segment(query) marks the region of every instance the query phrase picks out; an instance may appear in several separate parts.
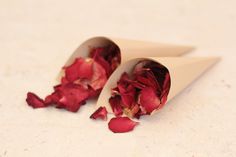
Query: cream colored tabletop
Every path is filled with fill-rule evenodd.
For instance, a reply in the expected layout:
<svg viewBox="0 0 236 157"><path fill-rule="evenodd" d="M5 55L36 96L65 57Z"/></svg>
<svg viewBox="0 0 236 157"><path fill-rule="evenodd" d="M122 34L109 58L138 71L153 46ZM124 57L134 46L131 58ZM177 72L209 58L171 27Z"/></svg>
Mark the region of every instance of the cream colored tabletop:
<svg viewBox="0 0 236 157"><path fill-rule="evenodd" d="M151 0L140 1L130 0L123 1L119 0L102 1L80 0L0 0L0 131L0 157L69 157L74 156L131 157L236 157L236 105L235 101L236 85L236 19L235 0ZM76 113L71 113L53 108L40 109L34 110L26 105L25 99L27 91L33 91L43 97L52 91L52 86L56 83L55 78L59 70L77 46L85 39L97 35L111 36L179 44L195 45L198 49L188 56L201 56L217 55L222 56L222 60L193 84L168 104L160 113L150 117L143 117L139 126L132 132L124 134L114 134L108 130L106 122L92 120L88 118L93 111L94 102L89 102Z"/></svg>

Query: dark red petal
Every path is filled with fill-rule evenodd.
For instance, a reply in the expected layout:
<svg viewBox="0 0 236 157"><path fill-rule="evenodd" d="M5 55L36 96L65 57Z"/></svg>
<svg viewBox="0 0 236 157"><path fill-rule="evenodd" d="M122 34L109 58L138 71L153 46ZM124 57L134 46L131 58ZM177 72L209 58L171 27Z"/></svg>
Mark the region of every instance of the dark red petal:
<svg viewBox="0 0 236 157"><path fill-rule="evenodd" d="M107 76L108 77L109 77L112 71L111 70L111 65L108 63L110 62L108 62L101 56L97 54L95 54L93 58L93 59L105 69Z"/></svg>
<svg viewBox="0 0 236 157"><path fill-rule="evenodd" d="M114 114L116 115L114 116L119 116L123 114L122 105L121 104L121 100L120 96L113 96L115 97L111 97L109 100L110 105Z"/></svg>
<svg viewBox="0 0 236 157"><path fill-rule="evenodd" d="M59 101L58 102L56 107L60 108L64 108L68 110L69 111L73 112L77 112L78 111L80 107L89 96L89 91L85 89L81 86L76 84L72 84L72 83L57 88L56 93L57 91L60 95L61 96Z"/></svg>
<svg viewBox="0 0 236 157"><path fill-rule="evenodd" d="M29 92L28 91L26 100L28 104L28 105L33 107L34 108L38 108L47 107L47 106L44 102L43 100L33 93Z"/></svg>
<svg viewBox="0 0 236 157"><path fill-rule="evenodd" d="M47 96L44 101L46 103L44 104L50 105L57 104L59 102L60 98L60 94L57 92L53 92L52 94Z"/></svg>
<svg viewBox="0 0 236 157"><path fill-rule="evenodd" d="M145 109L148 114L150 114L153 110L157 109L160 105L160 100L157 96L153 88L149 87L147 87L141 90L139 99L140 101L140 105Z"/></svg>
<svg viewBox="0 0 236 157"><path fill-rule="evenodd" d="M119 93L119 91L118 87L116 87L111 90L111 95L113 96L117 95L121 95Z"/></svg>
<svg viewBox="0 0 236 157"><path fill-rule="evenodd" d="M64 85L70 83L65 77L62 77L61 80L61 84Z"/></svg>
<svg viewBox="0 0 236 157"><path fill-rule="evenodd" d="M117 68L121 61L121 55L120 50L116 45L112 44L105 47L101 47L93 48L91 51L89 56L99 63L106 71L108 76Z"/></svg>
<svg viewBox="0 0 236 157"><path fill-rule="evenodd" d="M109 121L108 126L111 131L115 133L121 133L128 132L133 130L135 126L139 124L138 122L133 121L127 117L117 117L113 118Z"/></svg>
<svg viewBox="0 0 236 157"><path fill-rule="evenodd" d="M92 98L96 98L96 97L100 95L98 94L100 94L102 89L94 90L92 87L88 86L89 98L89 99Z"/></svg>
<svg viewBox="0 0 236 157"><path fill-rule="evenodd" d="M100 107L89 117L92 119L98 119L107 120L107 111L105 107Z"/></svg>
<svg viewBox="0 0 236 157"><path fill-rule="evenodd" d="M104 47L98 47L91 49L89 56L89 57L93 58L97 56L103 56L102 52L104 51Z"/></svg>
<svg viewBox="0 0 236 157"><path fill-rule="evenodd" d="M89 79L92 77L93 73L92 66L93 68L92 64L93 66L93 61L94 60L90 59L77 58L74 62L74 63L67 67L64 67L65 71L65 76L68 81L72 82L80 78L84 78Z"/></svg>
<svg viewBox="0 0 236 157"><path fill-rule="evenodd" d="M133 103L134 105L135 99L135 93L136 95L135 90L135 88L131 85L130 84L127 88L121 87L123 86L118 86L120 93L122 101L125 107L130 108Z"/></svg>

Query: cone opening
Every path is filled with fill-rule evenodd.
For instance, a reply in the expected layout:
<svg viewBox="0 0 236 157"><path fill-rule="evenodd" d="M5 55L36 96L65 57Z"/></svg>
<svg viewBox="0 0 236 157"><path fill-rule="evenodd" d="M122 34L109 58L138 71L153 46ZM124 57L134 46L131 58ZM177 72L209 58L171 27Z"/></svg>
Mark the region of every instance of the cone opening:
<svg viewBox="0 0 236 157"><path fill-rule="evenodd" d="M163 65L157 62L150 59L143 59L137 61L132 68L130 72L124 72L120 77L117 82L116 87L113 87L111 91L111 97L109 98L109 102L112 110L117 117L123 114L123 113L130 117L138 118L143 115L148 115L157 110L163 107L167 100L167 97L169 93L171 84L170 75L168 69Z"/></svg>
<svg viewBox="0 0 236 157"><path fill-rule="evenodd" d="M75 59L75 58L84 57L84 58L89 57L93 57L93 51L98 50L102 51L101 54L105 61L109 62L113 69L117 68L117 67L121 62L121 52L119 46L111 40L105 37L93 37L83 42L74 52L65 65L66 66L72 64ZM105 50L102 50L103 49Z"/></svg>

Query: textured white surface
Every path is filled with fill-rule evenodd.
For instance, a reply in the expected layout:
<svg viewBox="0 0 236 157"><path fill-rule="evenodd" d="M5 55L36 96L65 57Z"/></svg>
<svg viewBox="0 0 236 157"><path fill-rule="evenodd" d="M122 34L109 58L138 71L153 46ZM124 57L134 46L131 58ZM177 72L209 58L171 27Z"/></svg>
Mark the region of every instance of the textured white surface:
<svg viewBox="0 0 236 157"><path fill-rule="evenodd" d="M0 0L0 7L0 111L0 157L8 156L12 157L19 156L55 156L59 157L72 156L119 156L136 157L140 156L177 157L231 157L236 156L236 116L235 93L236 77L235 62L236 21L235 0L181 0L177 1L169 0L136 1L132 0L94 1L80 1L76 0L70 1L42 0L38 1L26 0ZM55 84L55 77L60 68L79 43L85 39L95 35L103 35L175 43L183 43L195 45L199 48L191 56L203 55L221 55L223 60L168 104L160 113L150 117L141 118L141 123L133 132L124 134L113 134L107 128L107 123L100 121L94 122L88 118L93 111L93 102L90 102L77 113L72 113L52 108L34 110L26 105L25 101L26 91L33 91L43 97L52 91L51 86Z"/></svg>

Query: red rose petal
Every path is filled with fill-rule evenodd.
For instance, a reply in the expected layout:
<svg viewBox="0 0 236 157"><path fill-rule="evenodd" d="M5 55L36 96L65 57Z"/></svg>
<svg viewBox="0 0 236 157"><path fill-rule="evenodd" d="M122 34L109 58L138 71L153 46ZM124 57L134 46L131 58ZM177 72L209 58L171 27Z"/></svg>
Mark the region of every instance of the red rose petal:
<svg viewBox="0 0 236 157"><path fill-rule="evenodd" d="M101 48L97 48L96 50L95 48L93 55L92 55L94 60L98 63L105 69L107 76L108 78L110 76L111 72L111 64L110 66L109 62L108 62L104 59L105 58L101 56L101 51L103 51L103 49Z"/></svg>
<svg viewBox="0 0 236 157"><path fill-rule="evenodd" d="M92 66L93 68L92 64L93 66L93 61L90 59L77 58L74 62L74 63L67 67L64 67L65 71L65 76L68 81L72 82L80 78L85 78L90 79L92 77L93 73Z"/></svg>
<svg viewBox="0 0 236 157"><path fill-rule="evenodd" d="M116 115L114 116L121 116L123 113L121 102L121 100L120 96L114 96L116 97L111 97L109 100L110 105L114 114Z"/></svg>
<svg viewBox="0 0 236 157"><path fill-rule="evenodd" d="M94 62L93 69L93 75L90 86L95 90L97 90L103 88L103 87L105 84L107 80L106 72L104 68L101 65L96 62Z"/></svg>
<svg viewBox="0 0 236 157"><path fill-rule="evenodd" d="M133 85L129 83L129 77L127 73L123 73L119 81L118 80L117 88L118 86L119 93L121 96L122 101L125 107L129 108L134 102L135 100L135 90L134 86L131 86Z"/></svg>
<svg viewBox="0 0 236 157"><path fill-rule="evenodd" d="M33 93L29 92L27 94L27 99L26 100L29 106L32 106L34 108L38 108L47 107L47 106L44 102L43 100Z"/></svg>
<svg viewBox="0 0 236 157"><path fill-rule="evenodd" d="M92 119L98 119L107 120L107 111L105 107L100 107L89 117Z"/></svg>
<svg viewBox="0 0 236 157"><path fill-rule="evenodd" d="M134 105L135 99L135 88L131 85L129 85L126 89L122 89L124 88L120 86L118 87L120 91L124 91L122 92L120 92L121 98L124 105L126 107L130 108L133 103Z"/></svg>
<svg viewBox="0 0 236 157"><path fill-rule="evenodd" d="M76 112L78 111L80 107L89 96L89 92L81 86L74 84L68 84L58 89L59 94L60 92L61 97L58 104L57 103L57 107L62 108L68 109L67 110L72 112Z"/></svg>
<svg viewBox="0 0 236 157"><path fill-rule="evenodd" d="M140 98L140 104L147 112L149 114L154 110L158 108L160 105L160 100L157 96L153 88L149 87L147 87L141 90L139 100Z"/></svg>
<svg viewBox="0 0 236 157"><path fill-rule="evenodd" d="M60 98L60 94L57 92L53 92L52 94L47 96L44 101L45 101L45 104L50 105L57 104L59 102Z"/></svg>
<svg viewBox="0 0 236 157"><path fill-rule="evenodd" d="M133 130L135 126L139 124L139 122L132 121L132 120L127 117L116 117L114 118L113 118L109 121L108 126L111 131L115 133L121 133L128 132Z"/></svg>

